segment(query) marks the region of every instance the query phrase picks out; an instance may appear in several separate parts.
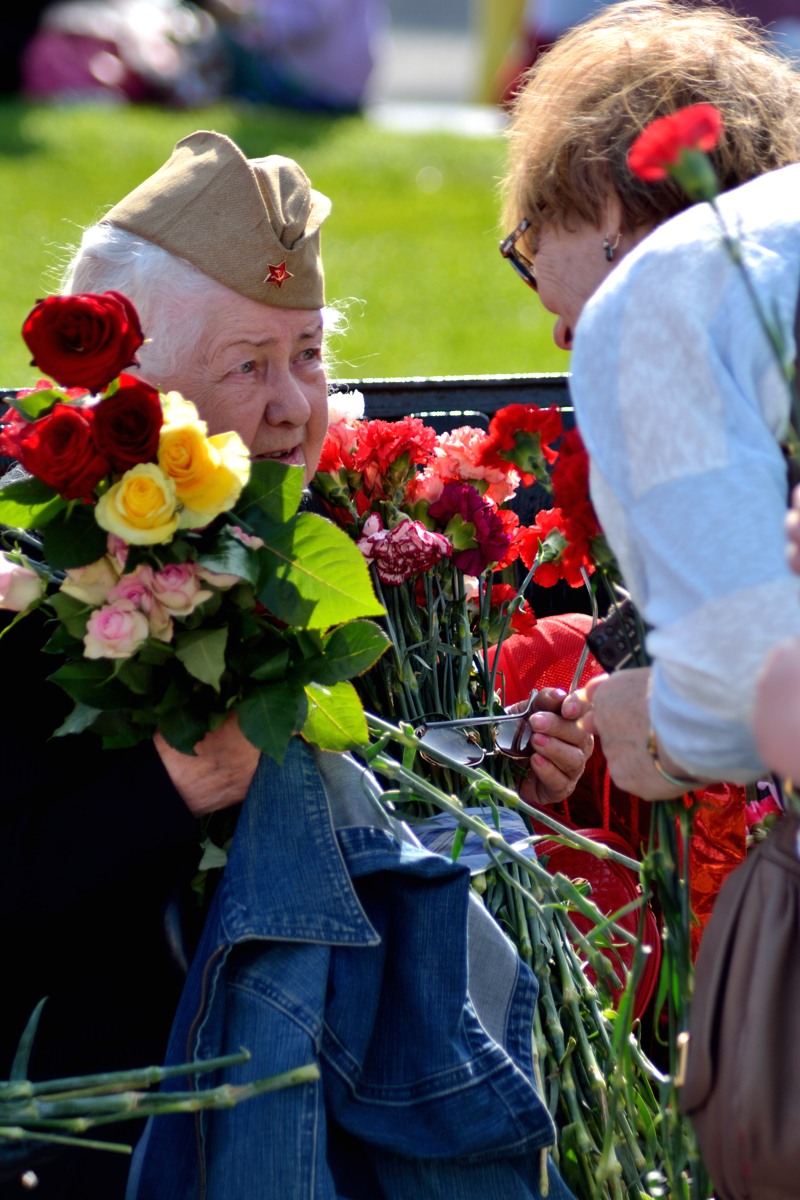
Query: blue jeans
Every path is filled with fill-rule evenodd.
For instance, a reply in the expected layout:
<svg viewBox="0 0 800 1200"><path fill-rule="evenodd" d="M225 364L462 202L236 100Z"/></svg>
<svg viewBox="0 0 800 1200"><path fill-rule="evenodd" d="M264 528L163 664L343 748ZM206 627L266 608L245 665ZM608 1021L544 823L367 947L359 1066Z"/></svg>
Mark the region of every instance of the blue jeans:
<svg viewBox="0 0 800 1200"><path fill-rule="evenodd" d="M151 1119L134 1158L127 1200L403 1200L421 1195L434 1200L538 1199L542 1170L549 1169L551 1200L570 1200L571 1195L546 1158L556 1132L535 1085L531 1038L537 982L469 889L469 869L423 849L369 797L375 781L350 758L314 752L295 738L281 768L263 758L241 813L227 867L216 893L175 1020L167 1059L174 1063L248 1048L252 1061L225 1074L225 1082L242 1083L312 1062L320 1066L320 1080L253 1098L230 1109ZM174 1086L213 1086L223 1079L204 1076L193 1085L181 1079Z"/></svg>

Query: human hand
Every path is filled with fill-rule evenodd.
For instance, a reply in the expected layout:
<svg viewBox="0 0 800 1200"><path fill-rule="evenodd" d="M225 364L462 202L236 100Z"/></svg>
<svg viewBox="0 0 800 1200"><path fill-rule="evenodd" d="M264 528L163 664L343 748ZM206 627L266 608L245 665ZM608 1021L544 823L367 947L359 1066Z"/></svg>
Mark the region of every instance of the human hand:
<svg viewBox="0 0 800 1200"><path fill-rule="evenodd" d="M259 761L260 753L241 733L236 715L232 713L218 728L208 733L195 747L195 755L186 755L172 748L158 731L154 736L154 745L175 788L194 815L199 816L234 805L244 799Z"/></svg>
<svg viewBox="0 0 800 1200"><path fill-rule="evenodd" d="M800 784L800 744L797 739L800 728L800 638L795 637L775 647L767 656L756 683L753 726L757 748L766 765L780 777Z"/></svg>
<svg viewBox="0 0 800 1200"><path fill-rule="evenodd" d="M589 709L580 719L581 726L600 740L612 779L617 786L644 799L653 800L677 798L687 790L670 784L657 770L647 748L650 729L649 705L650 667L623 670L611 675L600 675L591 680L579 693L589 704ZM659 759L666 770L680 777L683 768L672 763L666 755L660 754Z"/></svg>
<svg viewBox="0 0 800 1200"><path fill-rule="evenodd" d="M534 749L530 762L530 769L519 789L522 799L534 806L552 805L566 799L574 790L595 744L591 732L580 726L579 720L589 709L589 704L576 693L568 695L561 689L545 688L539 690L534 700L535 710L529 718L531 730L531 744ZM527 702L510 707L509 711L527 707Z"/></svg>

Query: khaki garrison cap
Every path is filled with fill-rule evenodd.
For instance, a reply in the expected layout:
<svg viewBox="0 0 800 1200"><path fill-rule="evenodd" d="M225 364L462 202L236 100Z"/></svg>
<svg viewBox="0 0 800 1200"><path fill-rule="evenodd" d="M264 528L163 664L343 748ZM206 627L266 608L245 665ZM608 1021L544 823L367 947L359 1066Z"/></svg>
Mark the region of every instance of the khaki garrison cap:
<svg viewBox="0 0 800 1200"><path fill-rule="evenodd" d="M248 160L230 138L212 131L198 131L178 142L169 160L107 213L101 221L114 224L181 257L207 275L240 294L261 303L287 308L318 309L325 303L319 229L332 208L329 199L313 189L298 163L277 154Z"/></svg>

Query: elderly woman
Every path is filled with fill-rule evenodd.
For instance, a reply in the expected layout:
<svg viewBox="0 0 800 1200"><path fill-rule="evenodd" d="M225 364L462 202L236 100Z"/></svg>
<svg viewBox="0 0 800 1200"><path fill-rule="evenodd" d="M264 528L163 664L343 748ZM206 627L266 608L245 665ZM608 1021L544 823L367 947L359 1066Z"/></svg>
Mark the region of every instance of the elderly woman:
<svg viewBox="0 0 800 1200"><path fill-rule="evenodd" d="M161 739L130 752L88 750L79 737L42 754L39 734L27 726L33 700L4 717L4 734L32 764L33 780L20 768L6 805L3 871L8 913L24 879L23 914L16 904L13 949L21 1013L50 994L34 1064L37 1076L160 1061L176 1004L167 1057L175 1064L248 1045L253 1060L225 1079L235 1084L315 1061L322 1081L259 1096L227 1112L203 1114L199 1155L194 1116L175 1116L147 1127L128 1185L128 1197L226 1196L309 1196L500 1195L537 1198L554 1126L535 1086L531 1039L536 983L469 887L469 869L426 851L376 803L376 781L350 756L322 754L294 738L281 768L256 753L231 719L198 745L195 757L176 753ZM330 206L294 161L277 156L249 160L224 135L200 131L180 141L169 161L89 230L67 278L71 291L117 289L135 301L148 340L141 353L141 372L164 389L177 389L194 401L213 432L237 429L254 454L315 471L327 425L327 390L322 358L324 302L319 232ZM228 862L199 936L182 948L170 899L191 879L198 816L243 800ZM562 731L531 769L542 799L564 796L580 773L591 738L554 713ZM110 1200L126 1186L85 1161L41 1170L41 1194ZM4 643L34 694L43 687L27 666L40 657L16 641L16 628ZM550 1164L549 1195L570 1196ZM187 950L195 954L184 984L180 957Z"/></svg>
<svg viewBox="0 0 800 1200"><path fill-rule="evenodd" d="M756 781L765 771L751 732L755 677L768 647L800 629L795 583L784 558L781 531L788 484L779 441L787 419L788 393L741 276L724 247L711 208L692 204L674 179L644 184L627 167L628 148L648 123L687 105L710 102L722 113L723 134L711 158L722 191L754 181L718 201L730 230L740 238L747 269L768 312L778 321L787 349L794 346L793 323L800 271L800 228L795 217L800 148L800 77L747 23L716 6L691 6L672 0L625 0L565 36L532 70L518 99L511 123L506 218L512 230L501 249L556 318L553 337L561 348L573 349L571 389L578 422L590 455L592 498L632 595L647 623L652 668L627 671L589 684L595 710L586 724L599 735L616 783L645 798L674 797L705 780Z"/></svg>

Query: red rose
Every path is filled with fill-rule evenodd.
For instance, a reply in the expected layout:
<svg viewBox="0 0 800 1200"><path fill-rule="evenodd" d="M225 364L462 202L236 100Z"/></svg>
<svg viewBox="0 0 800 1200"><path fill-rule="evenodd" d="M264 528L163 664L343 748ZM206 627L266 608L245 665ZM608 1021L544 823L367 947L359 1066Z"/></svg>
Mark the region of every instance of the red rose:
<svg viewBox="0 0 800 1200"><path fill-rule="evenodd" d="M163 416L158 391L145 381L123 373L118 390L95 406L93 431L96 445L108 460L112 471L123 473L138 463L156 460L160 432Z"/></svg>
<svg viewBox="0 0 800 1200"><path fill-rule="evenodd" d="M715 148L719 141L722 129L722 116L718 109L710 104L701 103L683 108L674 113L651 122L632 144L628 153L628 165L633 174L645 182L658 182L672 174L686 152L707 152Z"/></svg>
<svg viewBox="0 0 800 1200"><path fill-rule="evenodd" d="M52 296L38 302L23 323L22 335L33 357L31 362L63 386L81 386L98 393L126 367L135 362L135 354L144 341L136 309L126 297L114 290L100 294L92 293L68 296Z"/></svg>
<svg viewBox="0 0 800 1200"><path fill-rule="evenodd" d="M57 491L66 499L88 499L96 485L109 471L109 460L96 448L92 428L95 410L57 403L51 413L32 423L30 433L19 441L19 456L23 466L34 476Z"/></svg>

